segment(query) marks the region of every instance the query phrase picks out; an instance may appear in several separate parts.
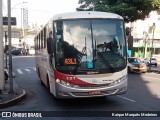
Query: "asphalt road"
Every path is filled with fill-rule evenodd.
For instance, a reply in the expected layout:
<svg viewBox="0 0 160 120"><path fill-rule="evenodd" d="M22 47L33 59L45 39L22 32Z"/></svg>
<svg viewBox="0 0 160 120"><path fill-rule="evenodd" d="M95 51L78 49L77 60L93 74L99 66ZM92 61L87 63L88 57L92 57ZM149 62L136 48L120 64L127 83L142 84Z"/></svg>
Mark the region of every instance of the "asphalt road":
<svg viewBox="0 0 160 120"><path fill-rule="evenodd" d="M13 57L13 71L15 72L16 76L14 79L20 87L26 90L27 94L26 99L14 106L8 108L2 109L0 109L2 111L16 111L14 110L21 111L66 111L82 111L82 114L85 110L86 112L95 111L99 111L99 113L105 111L160 111L160 86L159 88L160 82L160 74L155 73L133 74L129 74L128 77L128 88L127 93L123 95L103 97L101 98L78 99L60 100L55 100L54 98L48 91L45 87L41 85L38 77L35 70L35 62L34 57L24 56ZM98 118L90 116L86 117L84 117L83 120L94 119L102 119L106 120L106 117L102 117ZM64 118L58 117L58 119L72 120L73 119L79 120L82 117L70 117ZM131 117L129 118L126 117L122 118L117 117L113 120L124 120L133 119L135 120L136 118ZM156 120L160 119L156 117L154 118L145 117L145 120L150 119ZM139 118L136 119L138 120L144 119L139 117ZM107 118L107 120L109 119L114 119L113 118ZM47 119L51 119L53 119L48 117ZM42 119L46 119L47 118L40 118Z"/></svg>

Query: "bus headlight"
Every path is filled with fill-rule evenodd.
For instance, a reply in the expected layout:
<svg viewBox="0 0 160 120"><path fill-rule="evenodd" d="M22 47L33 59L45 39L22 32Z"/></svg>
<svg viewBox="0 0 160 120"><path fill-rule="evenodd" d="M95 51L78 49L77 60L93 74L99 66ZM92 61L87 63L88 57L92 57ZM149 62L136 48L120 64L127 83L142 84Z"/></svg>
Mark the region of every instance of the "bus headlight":
<svg viewBox="0 0 160 120"><path fill-rule="evenodd" d="M75 85L66 81L58 79L56 79L56 82L60 84L65 86L70 87L78 88L80 86L76 85Z"/></svg>
<svg viewBox="0 0 160 120"><path fill-rule="evenodd" d="M55 80L57 81L55 82L60 83L60 80L58 79Z"/></svg>
<svg viewBox="0 0 160 120"><path fill-rule="evenodd" d="M118 84L125 80L127 77L126 75L116 80L111 84L113 85L114 84Z"/></svg>

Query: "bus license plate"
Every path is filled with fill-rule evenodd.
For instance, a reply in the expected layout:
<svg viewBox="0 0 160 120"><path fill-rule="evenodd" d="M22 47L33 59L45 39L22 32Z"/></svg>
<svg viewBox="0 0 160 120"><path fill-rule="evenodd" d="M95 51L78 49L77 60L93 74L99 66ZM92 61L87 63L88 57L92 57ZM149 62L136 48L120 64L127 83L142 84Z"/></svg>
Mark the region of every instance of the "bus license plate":
<svg viewBox="0 0 160 120"><path fill-rule="evenodd" d="M101 91L97 90L98 91L91 91L90 90L89 95L97 95L101 94Z"/></svg>

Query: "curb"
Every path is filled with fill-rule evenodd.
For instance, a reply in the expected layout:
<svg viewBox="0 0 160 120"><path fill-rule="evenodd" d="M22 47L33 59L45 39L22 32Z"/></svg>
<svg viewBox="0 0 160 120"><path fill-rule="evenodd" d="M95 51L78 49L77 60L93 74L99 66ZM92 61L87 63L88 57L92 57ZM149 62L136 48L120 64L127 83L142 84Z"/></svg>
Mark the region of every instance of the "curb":
<svg viewBox="0 0 160 120"><path fill-rule="evenodd" d="M22 89L22 94L17 97L14 98L4 102L0 103L0 108L4 108L12 106L16 104L22 100L26 97L26 91Z"/></svg>
<svg viewBox="0 0 160 120"><path fill-rule="evenodd" d="M146 72L153 72L160 73L160 71L158 70L149 70Z"/></svg>

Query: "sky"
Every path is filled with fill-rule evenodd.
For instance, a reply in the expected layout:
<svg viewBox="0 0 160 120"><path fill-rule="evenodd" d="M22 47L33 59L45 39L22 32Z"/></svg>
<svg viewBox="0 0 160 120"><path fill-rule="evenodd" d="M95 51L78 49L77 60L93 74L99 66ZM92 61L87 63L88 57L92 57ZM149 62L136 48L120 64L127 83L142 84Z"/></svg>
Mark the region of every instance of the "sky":
<svg viewBox="0 0 160 120"><path fill-rule="evenodd" d="M17 27L21 27L21 8L28 8L28 17L29 25L35 24L42 25L46 24L46 22L56 14L67 12L73 12L77 10L75 9L79 6L78 3L79 0L11 0L11 16L17 18ZM9 0L3 0L3 16L6 16L7 14L7 1ZM25 2L24 3L24 4L21 3Z"/></svg>

